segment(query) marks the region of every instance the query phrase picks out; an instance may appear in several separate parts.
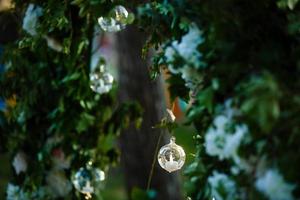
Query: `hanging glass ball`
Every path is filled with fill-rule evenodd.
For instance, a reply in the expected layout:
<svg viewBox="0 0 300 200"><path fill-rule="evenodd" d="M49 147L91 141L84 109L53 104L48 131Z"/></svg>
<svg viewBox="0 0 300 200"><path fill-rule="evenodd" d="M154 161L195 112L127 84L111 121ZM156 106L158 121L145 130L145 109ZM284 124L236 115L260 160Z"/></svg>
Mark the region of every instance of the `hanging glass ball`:
<svg viewBox="0 0 300 200"><path fill-rule="evenodd" d="M175 137L173 137L170 139L170 143L164 146L159 150L158 157L158 161L161 167L170 173L175 171L181 169L185 162L185 160L186 156L184 151L183 148L175 143Z"/></svg>
<svg viewBox="0 0 300 200"><path fill-rule="evenodd" d="M101 170L96 168L88 167L84 168L80 168L75 174L72 179L73 184L75 188L75 189L84 194L85 194L86 198L87 199L91 198L91 194L95 192L95 189L99 183L105 179L105 173Z"/></svg>
<svg viewBox="0 0 300 200"><path fill-rule="evenodd" d="M129 15L129 14L125 7L124 7L120 5L116 6L113 10L112 15L116 15L114 17L116 21L121 23L126 24L127 19Z"/></svg>
<svg viewBox="0 0 300 200"><path fill-rule="evenodd" d="M100 26L104 31L109 32L116 32L121 30L125 28L126 27L127 19L129 15L129 14L125 7L118 5L111 10L108 16L109 17L102 17L98 18L98 22Z"/></svg>
<svg viewBox="0 0 300 200"><path fill-rule="evenodd" d="M105 67L102 63L101 65L90 73L90 88L95 92L101 94L108 93L112 88L114 79L112 75L110 73L106 72L105 71Z"/></svg>

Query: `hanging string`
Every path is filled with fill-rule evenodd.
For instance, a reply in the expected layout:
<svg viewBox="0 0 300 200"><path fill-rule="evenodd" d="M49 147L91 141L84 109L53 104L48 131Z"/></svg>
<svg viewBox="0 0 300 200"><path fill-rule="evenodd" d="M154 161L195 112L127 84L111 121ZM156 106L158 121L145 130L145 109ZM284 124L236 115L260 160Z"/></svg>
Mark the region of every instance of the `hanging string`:
<svg viewBox="0 0 300 200"><path fill-rule="evenodd" d="M145 190L149 191L151 184L152 179L155 166L157 158L156 160L156 158L158 153L159 147L160 142L163 134L164 132L165 131L161 131L160 135L159 135L155 150L155 151L152 163L150 172L147 184L147 189Z"/></svg>
<svg viewBox="0 0 300 200"><path fill-rule="evenodd" d="M152 179L155 166L157 159L157 157L158 153L161 140L163 135L165 131L166 130L162 130L159 135L158 140L156 145L154 154L152 163L150 172L149 177L147 182L147 186L146 190L149 191L150 189ZM172 109L171 107L172 111L173 111L175 107L175 103L173 101L172 105Z"/></svg>

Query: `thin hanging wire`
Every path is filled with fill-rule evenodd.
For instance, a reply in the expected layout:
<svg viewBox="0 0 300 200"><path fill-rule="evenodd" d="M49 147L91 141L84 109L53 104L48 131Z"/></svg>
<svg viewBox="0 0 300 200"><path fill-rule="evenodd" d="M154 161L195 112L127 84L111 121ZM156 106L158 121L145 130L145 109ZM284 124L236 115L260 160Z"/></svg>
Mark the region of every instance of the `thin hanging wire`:
<svg viewBox="0 0 300 200"><path fill-rule="evenodd" d="M158 140L156 146L154 155L152 163L150 172L147 184L147 189L145 190L149 191L151 184L152 179L155 166L157 158L157 156L159 149L159 145L161 141L163 133L165 132L162 130L158 138Z"/></svg>
<svg viewBox="0 0 300 200"><path fill-rule="evenodd" d="M146 190L149 191L150 189L151 183L153 176L153 174L155 166L157 159L158 152L159 150L159 146L163 135L165 131L166 130L162 130L160 133L155 149L155 153L154 154L152 163L150 172L149 177L147 182L147 186ZM171 110L173 111L175 107L175 103L172 103L172 108Z"/></svg>

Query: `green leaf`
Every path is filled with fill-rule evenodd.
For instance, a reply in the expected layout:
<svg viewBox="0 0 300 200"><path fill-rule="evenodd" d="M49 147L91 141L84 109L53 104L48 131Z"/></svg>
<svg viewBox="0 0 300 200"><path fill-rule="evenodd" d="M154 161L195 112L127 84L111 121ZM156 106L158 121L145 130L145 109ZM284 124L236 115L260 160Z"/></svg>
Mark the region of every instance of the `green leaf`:
<svg viewBox="0 0 300 200"><path fill-rule="evenodd" d="M133 13L129 13L127 18L126 19L125 25L126 24L132 24L133 23L135 19L135 15Z"/></svg>
<svg viewBox="0 0 300 200"><path fill-rule="evenodd" d="M88 40L82 40L79 44L77 50L77 55L81 55L84 49L88 46L89 42Z"/></svg>
<svg viewBox="0 0 300 200"><path fill-rule="evenodd" d="M89 127L93 125L95 121L95 117L94 116L87 113L82 113L78 122L77 127L76 125L76 130L80 133L87 130Z"/></svg>
<svg viewBox="0 0 300 200"><path fill-rule="evenodd" d="M298 2L298 0L288 0L287 4L290 9L293 10Z"/></svg>
<svg viewBox="0 0 300 200"><path fill-rule="evenodd" d="M245 99L241 106L241 110L254 122L265 132L269 132L272 128L278 118L280 114L279 97L280 99L280 91L274 78L269 73L265 73L260 77L254 77L243 87L242 91L245 95Z"/></svg>
<svg viewBox="0 0 300 200"><path fill-rule="evenodd" d="M200 91L198 96L197 97L199 104L205 108L210 112L208 113L212 113L213 111L213 107L214 109L213 104L214 106L213 102L214 92L212 88L210 87L202 91Z"/></svg>
<svg viewBox="0 0 300 200"><path fill-rule="evenodd" d="M115 144L116 136L113 134L111 133L107 135L101 135L99 140L98 144L102 151L107 152L112 149L113 149L113 148Z"/></svg>
<svg viewBox="0 0 300 200"><path fill-rule="evenodd" d="M62 81L62 83L64 83L75 80L79 79L81 75L79 72L76 72L72 74L65 77Z"/></svg>

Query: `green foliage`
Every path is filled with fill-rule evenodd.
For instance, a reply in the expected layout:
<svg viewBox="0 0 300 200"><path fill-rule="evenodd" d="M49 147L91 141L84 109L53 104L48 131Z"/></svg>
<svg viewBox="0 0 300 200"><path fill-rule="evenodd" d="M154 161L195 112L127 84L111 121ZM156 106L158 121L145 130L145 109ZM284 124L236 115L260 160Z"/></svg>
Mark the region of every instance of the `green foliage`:
<svg viewBox="0 0 300 200"><path fill-rule="evenodd" d="M278 7L283 8L288 8L292 10L294 9L298 2L298 0L281 0L277 2Z"/></svg>
<svg viewBox="0 0 300 200"><path fill-rule="evenodd" d="M253 77L246 85L241 87L241 93L245 100L243 102L241 106L241 111L245 113L252 120L265 132L269 133L276 122L280 114L279 103L280 91L275 80L274 80L270 74L263 74L262 77Z"/></svg>
<svg viewBox="0 0 300 200"><path fill-rule="evenodd" d="M36 28L37 35L31 35L20 29L21 36L15 41L5 46L5 53L3 57L3 62L6 66L5 72L0 76L0 96L12 102L6 106L5 114L1 112L0 140L1 152L7 152L13 158L19 150L26 154L28 163L28 169L25 176L16 174L11 183L18 185L20 191L25 192L29 199L57 199L55 192L51 194L47 188L44 195L33 197L35 191L41 191L49 186L48 179L49 174L57 167L53 159L57 156L61 155L65 156L61 162L70 162L70 166L59 170L60 178L69 182L71 174L90 161L97 167L106 171L110 165L118 163L119 155L115 142L120 133L121 129L125 128L132 124L139 128L141 121L142 110L139 105L132 103L116 105L116 86L110 93L101 95L94 93L89 87L89 72L93 31L98 16L107 14L106 9L115 6L109 1L74 1L70 3L66 1L61 2L55 1L21 1L15 0L16 6L23 16L29 4L34 3L42 8L43 14L38 18ZM80 195L76 195L74 191L60 197L65 199L81 199ZM49 45L49 39L56 45L56 49ZM134 16L130 16L131 23ZM56 156L55 152L62 152Z"/></svg>

